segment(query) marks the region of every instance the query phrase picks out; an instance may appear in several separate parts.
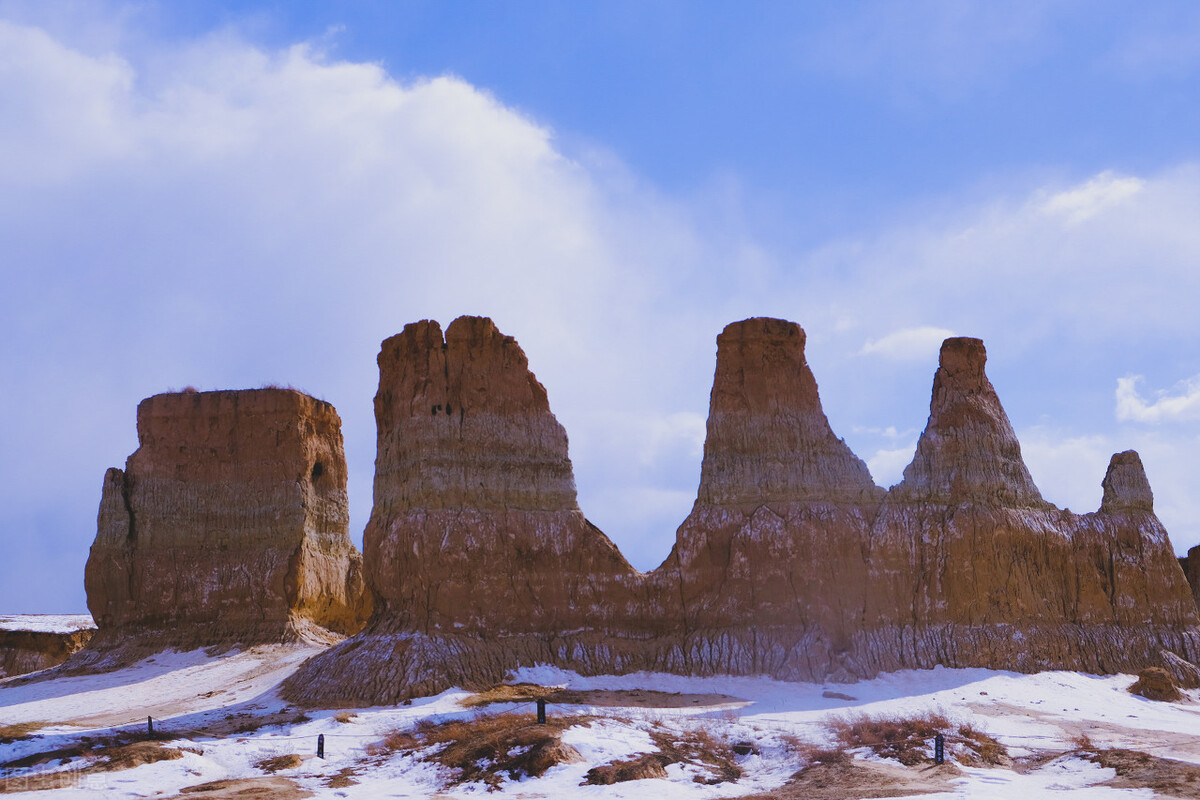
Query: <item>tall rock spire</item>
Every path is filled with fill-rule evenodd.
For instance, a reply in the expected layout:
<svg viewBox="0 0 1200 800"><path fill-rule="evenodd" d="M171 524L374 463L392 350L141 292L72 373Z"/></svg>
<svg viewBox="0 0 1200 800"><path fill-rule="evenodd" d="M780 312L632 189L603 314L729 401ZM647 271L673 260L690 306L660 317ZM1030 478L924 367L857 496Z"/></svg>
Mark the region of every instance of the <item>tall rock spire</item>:
<svg viewBox="0 0 1200 800"><path fill-rule="evenodd" d="M903 480L889 495L894 499L948 503L979 502L1015 507L1042 506L1044 502L1023 461L1020 446L1009 420L992 385L985 374L986 352L982 340L958 336L944 341L934 379L929 419L918 443L914 459L905 470Z"/></svg>
<svg viewBox="0 0 1200 800"><path fill-rule="evenodd" d="M806 333L796 323L772 318L755 318L729 324L717 338L717 360L711 399L698 500L699 505L755 506L768 503L808 500L858 502L877 498L878 491L865 464L832 431L820 403L816 382L805 358Z"/></svg>

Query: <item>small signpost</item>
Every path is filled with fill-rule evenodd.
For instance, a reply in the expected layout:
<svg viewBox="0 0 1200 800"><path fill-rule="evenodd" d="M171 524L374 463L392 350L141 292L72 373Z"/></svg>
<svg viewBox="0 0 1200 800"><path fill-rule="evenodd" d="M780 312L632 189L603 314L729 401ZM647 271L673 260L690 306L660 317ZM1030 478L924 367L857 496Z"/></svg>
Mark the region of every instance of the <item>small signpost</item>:
<svg viewBox="0 0 1200 800"><path fill-rule="evenodd" d="M546 724L546 700L540 697L537 701L537 720L538 724Z"/></svg>
<svg viewBox="0 0 1200 800"><path fill-rule="evenodd" d="M941 733L935 734L934 745L934 760L935 764L940 765L944 763L944 737Z"/></svg>
<svg viewBox="0 0 1200 800"><path fill-rule="evenodd" d="M324 752L325 748L325 738L324 734L319 734L317 741L317 757L323 759L325 758Z"/></svg>

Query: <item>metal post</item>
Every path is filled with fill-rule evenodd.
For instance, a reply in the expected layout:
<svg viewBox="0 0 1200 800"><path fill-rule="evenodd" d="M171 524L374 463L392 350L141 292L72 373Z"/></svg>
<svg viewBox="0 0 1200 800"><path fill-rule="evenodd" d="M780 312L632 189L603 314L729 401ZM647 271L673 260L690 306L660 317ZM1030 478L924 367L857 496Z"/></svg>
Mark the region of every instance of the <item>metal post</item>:
<svg viewBox="0 0 1200 800"><path fill-rule="evenodd" d="M540 724L546 724L546 700L541 698L537 699L537 722Z"/></svg>
<svg viewBox="0 0 1200 800"><path fill-rule="evenodd" d="M319 734L317 742L317 757L324 759L325 757L324 753L325 745L325 738L324 734Z"/></svg>
<svg viewBox="0 0 1200 800"><path fill-rule="evenodd" d="M941 733L935 734L934 747L934 760L935 764L940 765L944 763L944 737Z"/></svg>
<svg viewBox="0 0 1200 800"><path fill-rule="evenodd" d="M154 732L153 723L152 717L148 716L147 719L147 727L148 735L153 736Z"/></svg>

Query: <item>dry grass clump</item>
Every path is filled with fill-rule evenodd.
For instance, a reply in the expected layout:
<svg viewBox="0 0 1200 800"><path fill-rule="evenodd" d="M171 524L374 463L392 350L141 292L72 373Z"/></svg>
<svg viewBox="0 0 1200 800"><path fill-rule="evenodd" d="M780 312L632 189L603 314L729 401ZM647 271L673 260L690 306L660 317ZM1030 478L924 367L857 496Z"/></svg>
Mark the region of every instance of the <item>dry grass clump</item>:
<svg viewBox="0 0 1200 800"><path fill-rule="evenodd" d="M938 733L950 730L951 722L941 714L929 713L921 717L871 717L864 715L846 718L833 718L829 723L830 730L841 744L850 749L865 747L881 757L893 759L906 766L928 763L932 763L933 759L929 741Z"/></svg>
<svg viewBox="0 0 1200 800"><path fill-rule="evenodd" d="M355 712L342 711L334 715L334 720L341 724L351 723L357 716Z"/></svg>
<svg viewBox="0 0 1200 800"><path fill-rule="evenodd" d="M944 736L946 756L969 766L1011 766L1012 762L1007 750L1000 742L969 724L955 724L940 713L928 713L923 716L905 718L860 716L848 718L836 718L830 721L829 726L837 741L848 749L865 747L880 757L894 759L907 767L934 763L932 740L939 732Z"/></svg>
<svg viewBox="0 0 1200 800"><path fill-rule="evenodd" d="M590 769L585 777L584 785L603 785L648 778L667 778L666 767L678 763L691 765L700 769L700 773L692 777L695 782L710 785L739 780L743 772L736 762L736 753L733 745L714 736L705 728L695 728L679 734L672 733L660 725L648 732L658 751L626 760L613 762Z"/></svg>
<svg viewBox="0 0 1200 800"><path fill-rule="evenodd" d="M254 766L258 769L265 772L273 774L278 771L296 768L303 765L303 758L297 754L289 754L267 758L256 762Z"/></svg>
<svg viewBox="0 0 1200 800"><path fill-rule="evenodd" d="M1103 767L1113 769L1116 773L1116 777L1102 784L1116 788L1150 788L1155 794L1181 798L1200 798L1200 767L1194 764L1156 756L1144 752L1115 748L1098 750L1084 756Z"/></svg>
<svg viewBox="0 0 1200 800"><path fill-rule="evenodd" d="M0 744L10 744L16 741L28 739L32 737L33 732L39 730L50 723L38 721L28 722L5 725L0 725Z"/></svg>
<svg viewBox="0 0 1200 800"><path fill-rule="evenodd" d="M420 758L446 768L451 785L479 782L498 790L505 777L515 780L525 777L539 777L556 764L581 760L579 753L561 741L561 733L571 726L591 721L582 717L552 718L544 724L538 724L534 715L510 715L506 714L435 723L423 720L413 731L391 733L381 742L368 748L368 755L380 756L392 753L421 751Z"/></svg>
<svg viewBox="0 0 1200 800"><path fill-rule="evenodd" d="M1012 766L1013 761L1005 746L989 735L976 729L971 724L965 724L958 727L959 740L952 744L961 745L954 747L954 756L961 763L968 766ZM948 749L951 743L947 743Z"/></svg>

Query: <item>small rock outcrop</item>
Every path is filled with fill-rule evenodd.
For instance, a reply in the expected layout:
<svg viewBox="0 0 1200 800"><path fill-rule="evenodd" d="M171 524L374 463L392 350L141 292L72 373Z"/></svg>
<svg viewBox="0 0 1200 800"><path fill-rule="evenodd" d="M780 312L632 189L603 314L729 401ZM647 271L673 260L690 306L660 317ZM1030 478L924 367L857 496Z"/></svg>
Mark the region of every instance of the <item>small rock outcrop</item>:
<svg viewBox="0 0 1200 800"><path fill-rule="evenodd" d="M0 616L0 679L40 671L59 665L85 646L95 632L91 620L84 615L61 617L41 615Z"/></svg>
<svg viewBox="0 0 1200 800"><path fill-rule="evenodd" d="M104 480L97 532L84 575L88 604L99 631L89 650L111 648L139 641L154 647L182 647L311 639L323 641L358 630L369 611L360 558L349 538L345 463L339 417L332 406L295 390L267 388L258 390L168 393L147 398L137 407L139 446L122 469L109 468Z"/></svg>
<svg viewBox="0 0 1200 800"><path fill-rule="evenodd" d="M1178 702L1184 697L1166 670L1159 667L1150 667L1140 671L1136 682L1128 688L1129 692L1151 700L1163 702Z"/></svg>
<svg viewBox="0 0 1200 800"><path fill-rule="evenodd" d="M550 411L546 391L535 378L519 345L485 317L459 317L444 332L433 320L414 323L383 343L379 356L380 382L375 401L378 437L373 511L363 539L368 583L375 599L375 611L366 631L310 661L291 682L293 698L350 704L394 702L421 692L502 679L507 670L526 662L570 663L589 669L596 653L617 629L631 625L645 606L634 599L638 575L614 546L579 510L565 432Z"/></svg>

